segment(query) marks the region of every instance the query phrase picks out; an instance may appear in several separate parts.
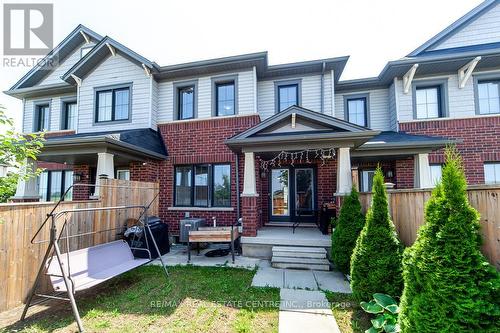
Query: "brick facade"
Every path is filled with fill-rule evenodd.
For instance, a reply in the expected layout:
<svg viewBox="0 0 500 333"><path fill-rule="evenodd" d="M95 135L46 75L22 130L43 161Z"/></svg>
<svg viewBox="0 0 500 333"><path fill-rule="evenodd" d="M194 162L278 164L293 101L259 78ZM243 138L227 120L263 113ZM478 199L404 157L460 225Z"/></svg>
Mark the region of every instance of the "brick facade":
<svg viewBox="0 0 500 333"><path fill-rule="evenodd" d="M444 119L428 121L412 122L407 122L399 124L400 130L410 134L418 134L445 137L464 141L456 145L463 158L466 176L469 184L480 184L484 183L484 162L500 161L500 116L489 116L487 117L479 117L464 119ZM442 150L429 154L429 163L444 163L444 154Z"/></svg>
<svg viewBox="0 0 500 333"><path fill-rule="evenodd" d="M90 165L74 165L73 170L74 174L79 174L81 177L80 184L90 184ZM74 186L73 191L73 200L88 200L90 195L90 187L86 186Z"/></svg>
<svg viewBox="0 0 500 333"><path fill-rule="evenodd" d="M179 220L185 216L186 210L175 209L173 200L174 186L174 166L184 164L229 163L231 167L231 209L215 210L201 210L197 209L187 210L191 217L201 217L207 219L207 223L211 223L212 217L216 217L218 225L227 225L237 222L236 198L237 189L233 188L236 181L236 154L225 145L225 140L259 123L260 119L258 115L178 122L157 125L167 147L168 159L159 164L160 198L160 218L168 224L171 234L178 235ZM240 176L243 175L243 162L240 158ZM239 186L240 190L243 180L241 176Z"/></svg>

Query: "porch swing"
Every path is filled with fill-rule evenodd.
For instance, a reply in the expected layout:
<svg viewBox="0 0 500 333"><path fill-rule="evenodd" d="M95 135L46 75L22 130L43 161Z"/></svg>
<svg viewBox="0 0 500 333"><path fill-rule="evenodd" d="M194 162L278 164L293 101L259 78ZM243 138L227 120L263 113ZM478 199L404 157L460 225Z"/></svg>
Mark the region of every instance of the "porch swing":
<svg viewBox="0 0 500 333"><path fill-rule="evenodd" d="M64 210L55 213L56 209L70 190L77 186L120 188L130 188L129 186L88 184L74 184L67 189L31 239L31 244L38 244L49 243L32 288L28 297L20 320L24 320L30 307L52 299L69 301L80 332L85 331L80 317L75 299L76 292L88 289L133 269L151 262L157 258L152 258L152 252L158 255L167 278L168 272L148 222L148 210L157 198L159 193L155 194L154 198L146 205L130 205L89 208L80 208ZM143 233L146 247L141 248L130 246L123 240L117 240L72 251L70 245L71 241L78 238L95 234L117 230L123 230L124 226L94 231L71 234L69 230L71 222L68 218L68 214L72 213L125 210L127 209L139 209L140 213L137 219L137 225ZM54 292L53 294L41 293L36 292L42 275L48 276ZM48 240L35 241L35 240L49 220L51 220L50 235ZM132 251L147 251L148 258L135 258ZM64 216L64 221L59 231L56 224L57 220ZM66 253L62 253L59 241L65 241ZM137 233L133 233L131 244L136 244ZM36 295L40 300L32 301ZM134 189L154 189L152 188L139 188ZM149 241L146 232L151 236Z"/></svg>

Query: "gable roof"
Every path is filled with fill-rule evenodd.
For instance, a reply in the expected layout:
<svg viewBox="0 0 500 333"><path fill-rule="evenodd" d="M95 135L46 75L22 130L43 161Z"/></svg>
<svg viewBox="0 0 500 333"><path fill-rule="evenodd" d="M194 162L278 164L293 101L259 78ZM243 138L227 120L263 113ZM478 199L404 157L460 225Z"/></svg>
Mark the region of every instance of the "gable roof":
<svg viewBox="0 0 500 333"><path fill-rule="evenodd" d="M33 87L32 86L39 82L55 69L51 66L45 66L45 64L50 64L52 60L56 59L58 56L60 62L68 56L80 45L86 41L82 34L83 33L90 37L90 39L96 42L100 41L103 37L90 29L80 24L67 36L35 66L17 82L9 89L9 93L17 89Z"/></svg>
<svg viewBox="0 0 500 333"><path fill-rule="evenodd" d="M75 83L75 80L72 75L82 78L91 71L102 61L111 54L110 48L114 49L116 53L121 55L140 66L144 65L154 72L158 71L158 65L135 52L108 36L106 36L83 57L66 72L62 77L63 80L71 84Z"/></svg>
<svg viewBox="0 0 500 333"><path fill-rule="evenodd" d="M291 106L283 111L272 116L253 127L246 130L226 140L225 143L232 148L240 148L244 146L285 143L304 142L315 142L352 141L353 146L359 145L381 132L376 131L333 117L297 106ZM314 123L318 125L318 129L313 129L308 131L294 130L274 133L268 130L278 127L282 123L289 121L293 121L301 118L309 123Z"/></svg>
<svg viewBox="0 0 500 333"><path fill-rule="evenodd" d="M469 23L480 17L481 15L500 2L500 0L486 0L453 23L443 30L424 43L412 52L408 54L408 57L418 56L427 51L434 46L444 41L449 38L456 33L463 27Z"/></svg>

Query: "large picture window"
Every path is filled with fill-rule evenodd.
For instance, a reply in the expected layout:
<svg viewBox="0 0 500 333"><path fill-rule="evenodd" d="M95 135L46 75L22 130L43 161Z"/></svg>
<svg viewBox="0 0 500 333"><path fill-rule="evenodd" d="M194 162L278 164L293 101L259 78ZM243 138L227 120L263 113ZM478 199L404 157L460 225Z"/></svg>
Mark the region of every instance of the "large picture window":
<svg viewBox="0 0 500 333"><path fill-rule="evenodd" d="M73 170L57 170L55 171L45 171L41 173L38 180L39 182L38 186L39 190L40 200L43 201L58 201L63 193L73 184ZM72 200L72 190L69 190L63 200Z"/></svg>
<svg viewBox="0 0 500 333"><path fill-rule="evenodd" d="M174 192L175 200L175 206L192 207L230 207L231 202L230 197L231 193L230 188L230 164L202 164L200 165L189 165L177 166L175 169L175 188Z"/></svg>
<svg viewBox="0 0 500 333"><path fill-rule="evenodd" d="M118 88L108 89L96 91L96 114L95 118L97 123L101 122L120 121L129 120L130 114L130 87L120 87Z"/></svg>

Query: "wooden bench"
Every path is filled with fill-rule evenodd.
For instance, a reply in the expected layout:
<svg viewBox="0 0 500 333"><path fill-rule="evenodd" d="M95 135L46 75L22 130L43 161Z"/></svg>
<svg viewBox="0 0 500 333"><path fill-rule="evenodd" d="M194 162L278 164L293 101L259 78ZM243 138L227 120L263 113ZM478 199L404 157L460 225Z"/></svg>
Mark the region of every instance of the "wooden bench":
<svg viewBox="0 0 500 333"><path fill-rule="evenodd" d="M235 260L234 247L234 243L240 236L238 227L231 226L229 227L200 227L195 231L189 231L188 244L188 263L190 262L191 258L190 243L230 243L233 265Z"/></svg>

